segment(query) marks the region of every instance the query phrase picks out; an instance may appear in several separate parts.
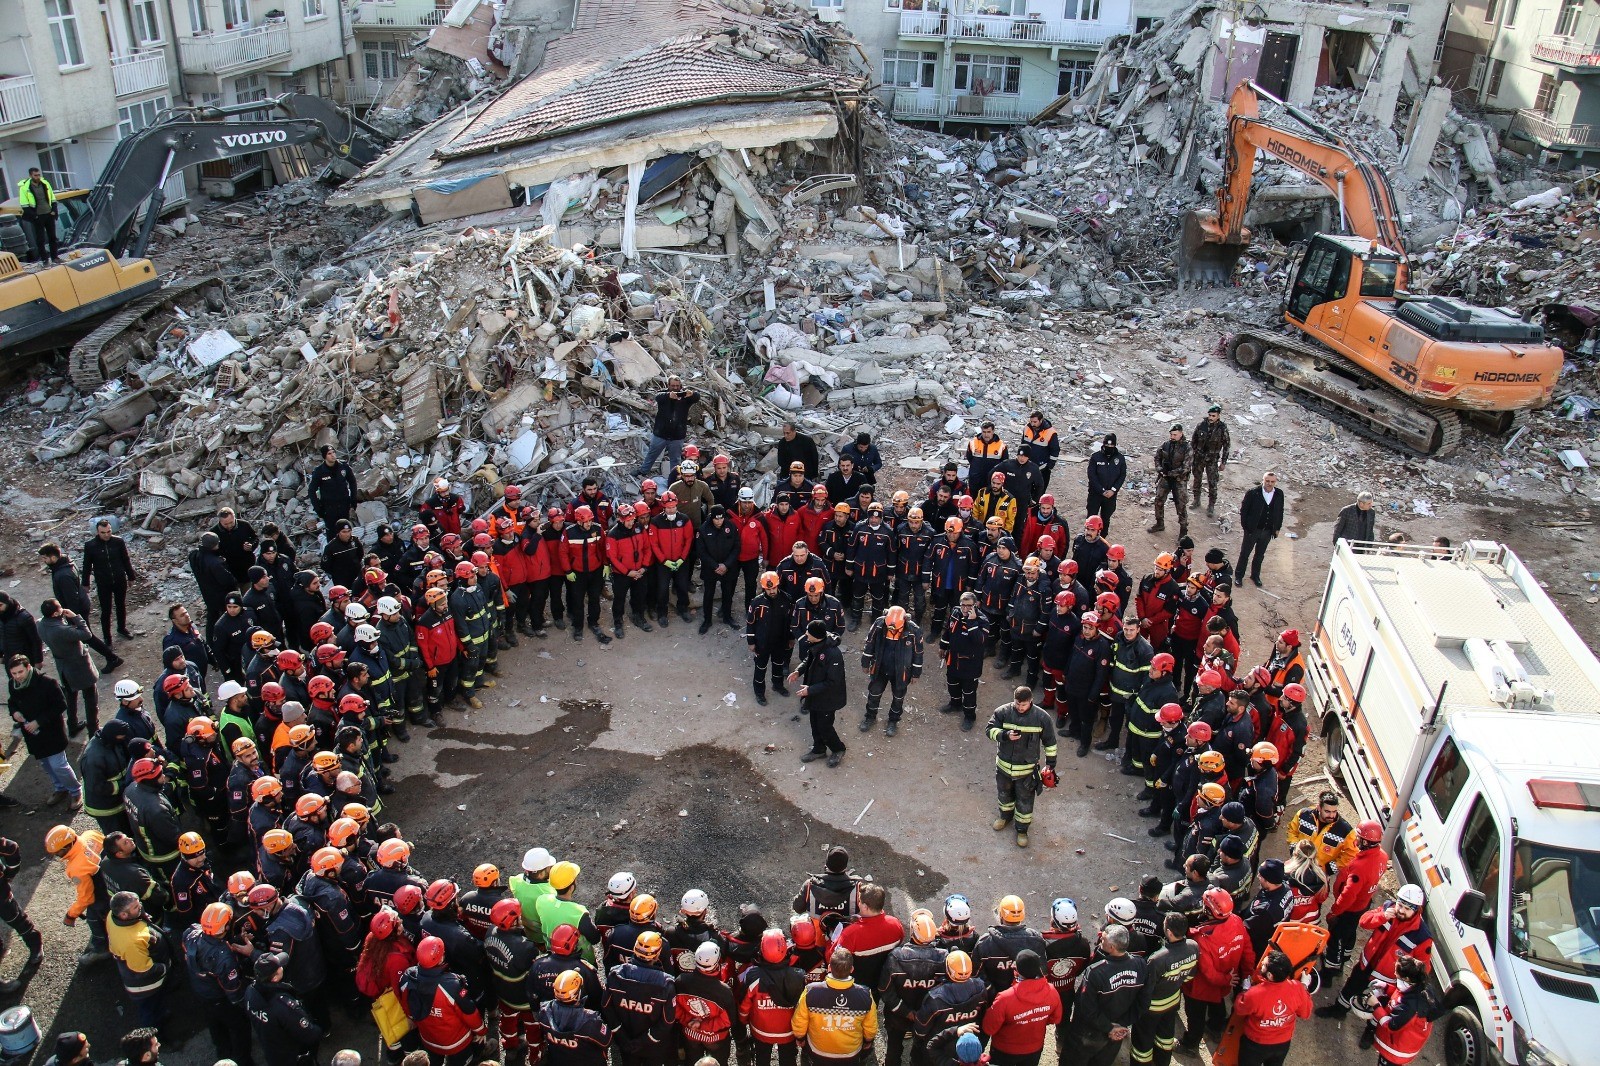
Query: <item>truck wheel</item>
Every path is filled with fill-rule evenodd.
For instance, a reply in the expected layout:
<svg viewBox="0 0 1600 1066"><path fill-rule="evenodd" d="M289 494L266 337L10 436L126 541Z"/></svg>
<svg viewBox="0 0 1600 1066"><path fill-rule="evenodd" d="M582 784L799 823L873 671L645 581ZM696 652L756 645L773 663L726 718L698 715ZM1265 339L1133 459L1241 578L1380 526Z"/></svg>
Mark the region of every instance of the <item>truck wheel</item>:
<svg viewBox="0 0 1600 1066"><path fill-rule="evenodd" d="M1486 1059L1486 1035L1478 1018L1470 1007L1457 1007L1448 1014L1445 1037L1446 1066L1482 1066Z"/></svg>
<svg viewBox="0 0 1600 1066"><path fill-rule="evenodd" d="M1335 721L1329 724L1326 731L1326 750L1325 759L1329 774L1337 779L1343 778L1347 739L1342 727Z"/></svg>

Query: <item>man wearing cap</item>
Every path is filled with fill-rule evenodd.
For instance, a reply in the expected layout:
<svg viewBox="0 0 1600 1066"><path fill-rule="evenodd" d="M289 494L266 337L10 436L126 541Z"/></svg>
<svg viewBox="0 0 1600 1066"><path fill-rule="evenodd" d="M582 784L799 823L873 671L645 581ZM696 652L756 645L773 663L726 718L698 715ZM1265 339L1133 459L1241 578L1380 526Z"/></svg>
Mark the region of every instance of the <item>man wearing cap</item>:
<svg viewBox="0 0 1600 1066"><path fill-rule="evenodd" d="M1257 588L1262 587L1260 572L1266 549L1270 542L1281 530L1284 518L1284 496L1282 491L1277 489L1277 475L1270 471L1264 474L1260 484L1247 491L1242 499L1239 511L1242 542L1237 569L1238 574L1244 574L1248 565L1250 579Z"/></svg>
<svg viewBox="0 0 1600 1066"><path fill-rule="evenodd" d="M870 480L874 480L884 463L877 447L872 441L870 433L861 430L851 443L841 448L840 454L851 458L857 468Z"/></svg>
<svg viewBox="0 0 1600 1066"><path fill-rule="evenodd" d="M838 766L846 749L834 726L836 713L848 703L844 665L837 635L829 633L826 622L819 618L811 621L806 628L804 639L799 642L799 664L786 680L802 683L795 693L802 701L802 707L809 714L812 734L812 748L801 758L804 763L825 757L830 768Z"/></svg>
<svg viewBox="0 0 1600 1066"><path fill-rule="evenodd" d="M314 1020L295 990L285 983L285 964L282 957L270 951L257 956L254 965L254 981L245 997L245 1005L251 1019L253 1032L266 1053L268 1066L315 1066L317 1048L324 1035L323 1027Z"/></svg>
<svg viewBox="0 0 1600 1066"><path fill-rule="evenodd" d="M80 1032L64 1032L57 1037L52 1057L46 1062L46 1066L94 1066L90 1054L90 1045L86 1036Z"/></svg>
<svg viewBox="0 0 1600 1066"><path fill-rule="evenodd" d="M326 533L331 536L335 521L349 518L353 511L358 493L357 481L351 467L339 459L333 446L329 444L322 449L322 461L307 477L308 493L313 509L323 521Z"/></svg>
<svg viewBox="0 0 1600 1066"><path fill-rule="evenodd" d="M814 480L820 473L820 458L817 446L813 438L799 431L797 424L792 421L784 421L782 428L782 434L777 446L777 462L779 471L794 471L794 463L799 462L804 476Z"/></svg>
<svg viewBox="0 0 1600 1066"><path fill-rule="evenodd" d="M1148 532L1154 533L1164 531L1165 500L1171 495L1179 524L1179 536L1187 535L1187 484L1192 462L1192 448L1185 438L1182 424L1175 423L1170 426L1168 440L1157 449L1154 458L1154 469L1157 481L1157 490L1154 502L1155 520Z"/></svg>
<svg viewBox="0 0 1600 1066"><path fill-rule="evenodd" d="M448 478L440 477L433 482L432 493L419 504L419 515L421 522L427 526L434 538L449 534L460 535L462 530L462 518L466 505L464 499L453 488Z"/></svg>
<svg viewBox="0 0 1600 1066"><path fill-rule="evenodd" d="M1005 490L1017 500L1018 519L1013 523L1014 535L1021 536L1024 531L1023 517L1032 509L1034 503L1044 492L1044 480L1028 449L1021 447L1016 454L999 465L994 471L1003 474Z"/></svg>
<svg viewBox="0 0 1600 1066"><path fill-rule="evenodd" d="M1255 952L1259 957L1265 953L1268 943L1277 925L1287 920L1294 902L1294 893L1288 885L1285 864L1281 859L1272 858L1263 861L1257 871L1258 890L1247 908L1242 913Z"/></svg>
<svg viewBox="0 0 1600 1066"><path fill-rule="evenodd" d="M1088 493L1086 516L1098 516L1103 522L1102 534L1109 536L1112 516L1116 509L1119 495L1127 476L1126 458L1119 452L1116 433L1106 433L1098 450L1091 454L1087 466L1087 479Z"/></svg>
<svg viewBox="0 0 1600 1066"><path fill-rule="evenodd" d="M1231 446L1230 432L1222 420L1220 404L1211 404L1203 420L1196 425L1191 438L1193 482L1191 496L1198 507L1204 477L1208 490L1207 515L1214 515L1218 479L1227 462Z"/></svg>
<svg viewBox="0 0 1600 1066"><path fill-rule="evenodd" d="M697 392L685 388L680 376L674 374L668 377L666 390L655 395L656 411L644 458L635 473L636 477L645 477L653 471L664 450L667 454L670 469L679 469L681 465L690 409L700 399Z"/></svg>

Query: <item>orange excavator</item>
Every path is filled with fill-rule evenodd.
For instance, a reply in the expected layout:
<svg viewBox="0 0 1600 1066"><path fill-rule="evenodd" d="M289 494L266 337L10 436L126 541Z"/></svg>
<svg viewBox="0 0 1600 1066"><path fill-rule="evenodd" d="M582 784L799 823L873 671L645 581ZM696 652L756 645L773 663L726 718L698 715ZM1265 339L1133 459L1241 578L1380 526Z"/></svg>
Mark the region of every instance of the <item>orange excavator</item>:
<svg viewBox="0 0 1600 1066"><path fill-rule="evenodd" d="M1564 359L1560 349L1546 343L1541 328L1506 310L1473 306L1452 297L1413 295L1405 291L1409 270L1394 192L1386 176L1370 158L1304 112L1247 81L1235 88L1229 103L1229 132L1216 211L1194 211L1185 221L1179 268L1187 277L1227 276L1250 240L1244 222L1257 152L1264 152L1291 165L1335 194L1345 234L1316 233L1291 262L1282 313L1287 329L1242 326L1226 340L1229 353L1239 367L1265 376L1336 422L1385 444L1422 455L1445 455L1460 443L1463 414L1493 433L1509 433L1526 421L1526 411L1549 404ZM1308 131L1300 132L1260 117L1260 99L1271 100Z"/></svg>

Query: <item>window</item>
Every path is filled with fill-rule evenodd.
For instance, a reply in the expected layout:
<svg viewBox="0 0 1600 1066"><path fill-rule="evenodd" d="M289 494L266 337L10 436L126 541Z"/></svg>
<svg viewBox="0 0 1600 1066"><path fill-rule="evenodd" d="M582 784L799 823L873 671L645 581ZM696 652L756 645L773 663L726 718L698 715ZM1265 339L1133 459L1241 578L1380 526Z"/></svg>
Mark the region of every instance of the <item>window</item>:
<svg viewBox="0 0 1600 1066"><path fill-rule="evenodd" d="M73 10L72 0L45 0L45 8L58 64L62 69L81 66L84 62L76 15Z"/></svg>
<svg viewBox="0 0 1600 1066"><path fill-rule="evenodd" d="M1482 88L1487 68L1487 57L1476 54L1473 58L1471 71L1469 75L1468 88L1474 91Z"/></svg>
<svg viewBox="0 0 1600 1066"><path fill-rule="evenodd" d="M1538 89L1536 93L1533 109L1538 114L1549 116L1554 105L1557 89L1557 83L1554 77L1550 75L1542 75Z"/></svg>
<svg viewBox="0 0 1600 1066"><path fill-rule="evenodd" d="M1446 43L1446 33L1442 28L1437 35L1436 42L1432 62L1436 65L1440 63L1443 57Z"/></svg>
<svg viewBox="0 0 1600 1066"><path fill-rule="evenodd" d="M1488 903L1485 914L1492 917L1495 912L1501 867L1500 850L1500 834L1483 796L1476 796L1461 834L1459 848L1468 884L1478 888L1484 895Z"/></svg>
<svg viewBox="0 0 1600 1066"><path fill-rule="evenodd" d="M1019 57L962 53L955 53L955 88L976 95L1004 94L1015 95L1020 92L1020 80L1021 64Z"/></svg>
<svg viewBox="0 0 1600 1066"><path fill-rule="evenodd" d="M250 16L248 0L223 0L223 11L226 29L249 27L250 23Z"/></svg>
<svg viewBox="0 0 1600 1066"><path fill-rule="evenodd" d="M379 80L390 80L399 76L401 55L398 42L390 41L372 42L363 42L364 73L368 79Z"/></svg>
<svg viewBox="0 0 1600 1066"><path fill-rule="evenodd" d="M1506 0L1505 14L1503 26L1507 28L1514 27L1518 13L1520 0Z"/></svg>
<svg viewBox="0 0 1600 1066"><path fill-rule="evenodd" d="M1065 4L1064 17L1070 20L1098 21L1100 16L1100 0L1066 0Z"/></svg>
<svg viewBox="0 0 1600 1066"><path fill-rule="evenodd" d="M267 97L268 89L261 75L251 75L233 80L235 102L242 104L263 100Z"/></svg>
<svg viewBox="0 0 1600 1066"><path fill-rule="evenodd" d="M142 45L162 42L163 37L156 0L133 0L127 9L128 21L135 43Z"/></svg>
<svg viewBox="0 0 1600 1066"><path fill-rule="evenodd" d="M125 138L153 124L158 114L169 106L167 97L159 97L118 108L119 119L118 128L119 137Z"/></svg>
<svg viewBox="0 0 1600 1066"><path fill-rule="evenodd" d="M55 145L46 147L38 153L38 164L43 176L57 191L73 187L73 183L65 145Z"/></svg>
<svg viewBox="0 0 1600 1066"><path fill-rule="evenodd" d="M931 88L935 85L936 53L927 51L897 50L884 50L883 85L905 88Z"/></svg>
<svg viewBox="0 0 1600 1066"><path fill-rule="evenodd" d="M1490 63L1486 94L1490 97L1497 96L1500 91L1507 63L1503 60L1494 60Z"/></svg>
<svg viewBox="0 0 1600 1066"><path fill-rule="evenodd" d="M1498 12L1499 0L1488 0L1485 10L1484 21L1491 24L1495 22Z"/></svg>
<svg viewBox="0 0 1600 1066"><path fill-rule="evenodd" d="M1142 33L1159 25L1162 20L1160 18L1151 16L1142 16L1135 19L1135 33Z"/></svg>
<svg viewBox="0 0 1600 1066"><path fill-rule="evenodd" d="M303 0L303 12L305 20L310 20L320 18L325 15L324 4L324 0Z"/></svg>
<svg viewBox="0 0 1600 1066"><path fill-rule="evenodd" d="M207 31L209 27L207 15L207 9L205 0L188 0L188 8L191 31L196 34Z"/></svg>
<svg viewBox="0 0 1600 1066"><path fill-rule="evenodd" d="M1083 91L1094 69L1094 60L1058 60L1058 77L1057 96L1071 95L1075 96Z"/></svg>
<svg viewBox="0 0 1600 1066"><path fill-rule="evenodd" d="M1468 768L1461 758L1454 740L1447 737L1427 775L1425 787L1440 819L1447 819L1468 778Z"/></svg>
<svg viewBox="0 0 1600 1066"><path fill-rule="evenodd" d="M811 0L811 6L815 8L843 8L843 0Z"/></svg>
<svg viewBox="0 0 1600 1066"><path fill-rule="evenodd" d="M1555 34L1561 36L1569 36L1577 32L1579 21L1583 7L1583 0L1564 0L1554 30Z"/></svg>

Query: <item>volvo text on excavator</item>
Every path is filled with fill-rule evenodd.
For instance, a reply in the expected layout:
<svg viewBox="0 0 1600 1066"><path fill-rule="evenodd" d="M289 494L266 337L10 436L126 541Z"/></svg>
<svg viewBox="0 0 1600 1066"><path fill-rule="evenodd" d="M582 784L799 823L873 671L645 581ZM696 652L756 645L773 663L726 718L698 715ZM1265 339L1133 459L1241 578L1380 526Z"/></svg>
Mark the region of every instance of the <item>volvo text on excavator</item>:
<svg viewBox="0 0 1600 1066"><path fill-rule="evenodd" d="M24 267L11 252L0 252L0 355L8 360L71 345L70 371L77 386L91 389L118 375L145 333L164 329L178 307L220 300L220 280L212 276L164 280L144 254L163 205L163 188L171 175L195 164L292 146L318 144L330 154L324 178L349 178L377 159L389 142L380 132L320 97L291 93L273 100L229 107L185 108L163 113L154 124L122 140L100 176L60 263ZM265 111L286 117L258 118Z"/></svg>
<svg viewBox="0 0 1600 1066"><path fill-rule="evenodd" d="M1244 222L1258 150L1282 160L1335 193L1346 235L1316 233L1291 265L1282 314L1288 330L1243 326L1228 339L1230 353L1239 367L1265 375L1338 423L1384 443L1423 455L1445 455L1459 444L1464 413L1492 432L1510 432L1530 410L1549 403L1564 360L1560 349L1545 343L1541 327L1503 309L1478 307L1450 297L1411 295L1405 291L1409 268L1395 195L1387 177L1371 159L1297 107L1281 102L1248 80L1235 89L1229 102L1229 131L1216 211L1194 211L1185 222L1180 266L1189 277L1227 274L1250 241ZM1272 100L1309 132L1298 132L1260 117L1260 98Z"/></svg>

